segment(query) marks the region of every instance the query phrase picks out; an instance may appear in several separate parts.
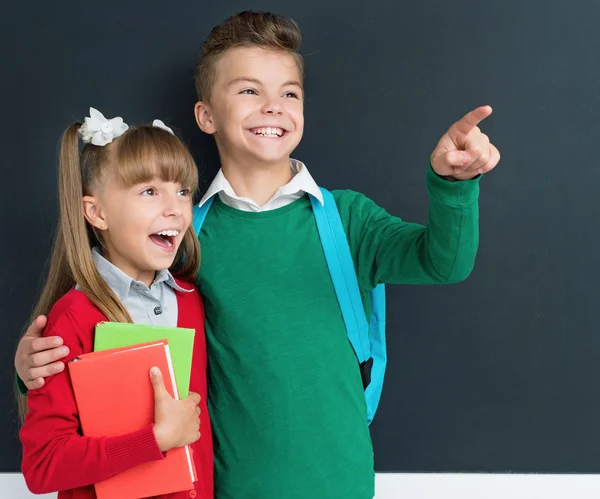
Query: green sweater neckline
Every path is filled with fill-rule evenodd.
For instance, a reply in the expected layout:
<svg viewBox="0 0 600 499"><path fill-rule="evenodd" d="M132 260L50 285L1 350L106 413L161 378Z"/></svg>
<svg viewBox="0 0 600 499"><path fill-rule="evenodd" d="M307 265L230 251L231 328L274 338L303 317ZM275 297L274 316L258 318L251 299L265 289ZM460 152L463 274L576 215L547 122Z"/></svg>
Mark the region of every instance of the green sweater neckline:
<svg viewBox="0 0 600 499"><path fill-rule="evenodd" d="M303 207L310 203L307 193L300 198L285 206L271 210L259 212L253 212L241 210L227 205L221 199L217 197L214 202L214 208L224 212L229 215L239 218L250 219L265 219L272 218L284 215L291 211L302 208Z"/></svg>

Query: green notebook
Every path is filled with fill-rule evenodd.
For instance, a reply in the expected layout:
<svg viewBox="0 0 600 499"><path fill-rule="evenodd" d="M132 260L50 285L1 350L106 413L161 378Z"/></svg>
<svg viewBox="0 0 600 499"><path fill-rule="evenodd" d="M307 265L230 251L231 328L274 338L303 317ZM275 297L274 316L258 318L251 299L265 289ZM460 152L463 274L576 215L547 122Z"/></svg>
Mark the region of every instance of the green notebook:
<svg viewBox="0 0 600 499"><path fill-rule="evenodd" d="M154 341L167 340L169 345L179 396L182 399L188 396L190 381L193 347L195 333L194 329L112 322L105 322L95 325L94 351L99 351L135 345Z"/></svg>

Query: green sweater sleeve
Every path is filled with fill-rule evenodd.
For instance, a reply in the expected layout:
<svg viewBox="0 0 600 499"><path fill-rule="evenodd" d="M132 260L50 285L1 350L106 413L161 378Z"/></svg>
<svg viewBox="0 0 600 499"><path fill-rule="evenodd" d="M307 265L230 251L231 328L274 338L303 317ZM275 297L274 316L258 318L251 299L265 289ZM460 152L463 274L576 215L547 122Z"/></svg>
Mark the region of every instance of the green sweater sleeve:
<svg viewBox="0 0 600 499"><path fill-rule="evenodd" d="M459 282L467 278L473 268L478 246L478 211L479 177L468 181L449 182L440 177L430 168L427 174L427 187L430 199L429 216L427 226L406 222L388 213L364 195L351 191L334 191L336 200L348 238L361 289L371 289L380 283L407 284L431 284Z"/></svg>
<svg viewBox="0 0 600 499"><path fill-rule="evenodd" d="M25 396L28 394L28 390L25 384L18 375L18 374L15 373L16 381L17 388L20 394Z"/></svg>

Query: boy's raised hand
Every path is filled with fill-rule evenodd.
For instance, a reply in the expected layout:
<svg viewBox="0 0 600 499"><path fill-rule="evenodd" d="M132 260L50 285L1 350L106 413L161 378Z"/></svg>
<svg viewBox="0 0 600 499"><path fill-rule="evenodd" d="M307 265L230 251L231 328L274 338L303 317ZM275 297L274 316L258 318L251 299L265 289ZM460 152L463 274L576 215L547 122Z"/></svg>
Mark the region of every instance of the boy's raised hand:
<svg viewBox="0 0 600 499"><path fill-rule="evenodd" d="M153 367L150 372L150 376L155 398L155 414L154 433L161 452L166 452L171 449L194 443L200 438L200 410L198 406L201 397L196 393L190 392L187 398L180 400L174 399L165 388L162 374L157 367Z"/></svg>
<svg viewBox="0 0 600 499"><path fill-rule="evenodd" d="M437 174L444 177L451 177L458 180L467 180L484 173L491 171L498 163L500 159L500 154L498 150L490 141L487 135L481 132L477 125L491 114L492 110L490 106L482 106L468 113L461 119L452 125L439 141L431 156L431 166Z"/></svg>
<svg viewBox="0 0 600 499"><path fill-rule="evenodd" d="M46 323L46 316L38 316L30 326L19 342L15 358L16 373L30 391L44 386L45 378L64 370L64 363L59 360L68 355L69 350L67 346L62 346L63 342L62 338L55 336L42 338L42 333Z"/></svg>

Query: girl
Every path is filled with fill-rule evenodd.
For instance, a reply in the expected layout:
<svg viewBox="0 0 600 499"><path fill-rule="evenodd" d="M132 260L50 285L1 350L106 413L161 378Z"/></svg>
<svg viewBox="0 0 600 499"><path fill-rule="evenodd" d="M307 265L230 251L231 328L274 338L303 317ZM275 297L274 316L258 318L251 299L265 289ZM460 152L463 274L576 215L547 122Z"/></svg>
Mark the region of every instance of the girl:
<svg viewBox="0 0 600 499"><path fill-rule="evenodd" d="M75 123L64 132L61 145L59 181L60 220L53 251L49 275L36 312L45 312L55 302L49 314L44 336L60 334L69 350L67 360L93 350L94 327L99 322L108 320L196 328L189 398L174 401L165 390L161 375L153 370L150 376L155 390L155 424L138 432L117 437L93 438L82 436L77 414L77 409L67 370L49 379L42 388L29 393L27 414L20 435L23 448L22 470L29 489L36 494L59 491L58 498L95 498L94 484L144 462L161 459L169 449L191 443L198 477L194 491L168 495L172 499L187 497L213 498L212 440L206 400L206 354L203 305L196 289L185 281L193 281L199 266L199 245L191 226L192 194L197 185L197 169L188 150L169 128L157 120L150 126L128 127L120 117L109 120L92 108L83 125ZM79 153L78 134L86 144Z"/></svg>

